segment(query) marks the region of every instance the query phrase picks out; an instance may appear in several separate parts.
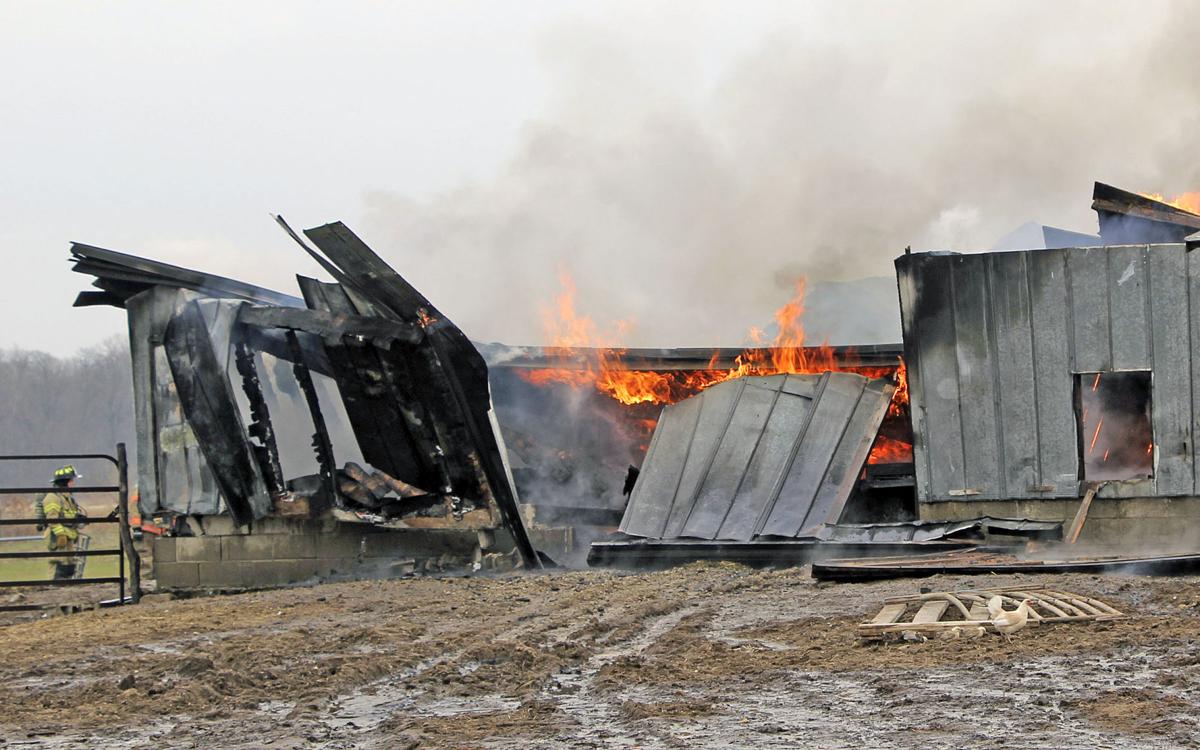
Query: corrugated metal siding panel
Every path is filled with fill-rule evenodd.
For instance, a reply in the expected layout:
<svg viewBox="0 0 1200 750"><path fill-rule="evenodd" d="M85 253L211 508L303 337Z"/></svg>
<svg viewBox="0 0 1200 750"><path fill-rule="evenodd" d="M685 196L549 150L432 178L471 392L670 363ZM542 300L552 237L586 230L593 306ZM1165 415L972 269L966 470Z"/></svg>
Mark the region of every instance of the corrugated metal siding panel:
<svg viewBox="0 0 1200 750"><path fill-rule="evenodd" d="M1191 423L1192 395L1189 319L1188 264L1190 257L1183 252L1161 252L1156 249L1150 252L1150 312L1152 323L1147 339L1153 346L1152 405L1153 431L1157 452L1154 478L1157 495L1192 494L1194 487Z"/></svg>
<svg viewBox="0 0 1200 750"><path fill-rule="evenodd" d="M836 436L835 447L824 474L815 486L816 492L802 522L796 526L793 536L807 535L822 524L839 517L864 464L890 402L894 388L884 380L868 380L855 396L856 400L849 420L843 421L842 432ZM800 447L798 458L803 456L805 447L814 443L812 425L809 426L809 434ZM841 377L830 379L831 388ZM799 462L792 465L794 471Z"/></svg>
<svg viewBox="0 0 1200 750"><path fill-rule="evenodd" d="M772 501L778 497L788 465L794 460L794 448L799 442L797 437L806 427L812 412L811 407L815 390L809 390L807 394L782 392L776 400L769 417L760 435L751 461L719 533L722 538L750 539L758 532L759 526L770 510ZM781 391L787 379L780 378Z"/></svg>
<svg viewBox="0 0 1200 750"><path fill-rule="evenodd" d="M1000 441L1000 496L1015 491L1028 492L1030 487L1040 484L1035 372L1028 364L1033 360L1029 289L1026 276L1026 256L1018 253L990 255L992 331L999 414L997 427Z"/></svg>
<svg viewBox="0 0 1200 750"><path fill-rule="evenodd" d="M1121 370L1151 369L1153 365L1151 357L1151 337L1144 334L1150 329L1150 309L1148 255L1148 248L1144 246L1112 248L1108 256L1108 274L1107 287L1109 291L1110 322L1109 326L1112 356L1112 369Z"/></svg>
<svg viewBox="0 0 1200 750"><path fill-rule="evenodd" d="M1200 261L1195 259L1195 251L1185 254L1187 268L1189 328L1189 381L1191 388L1191 418L1189 422L1193 473L1193 486L1200 489L1200 446L1195 445L1200 434L1200 425L1197 421L1200 417L1200 367L1193 366L1190 352L1200 351ZM1191 300L1198 300L1198 305L1191 305Z"/></svg>
<svg viewBox="0 0 1200 750"><path fill-rule="evenodd" d="M725 429L731 420L742 390L745 386L744 382L736 382L732 387L706 390L699 400L700 406L698 421L688 436L688 442L680 446L683 452L682 474L672 493L663 497L669 498L671 510L665 529L661 532L664 538L680 537L691 514L694 501L706 480ZM671 456L671 461L678 461L677 457ZM631 492L630 505L634 504Z"/></svg>
<svg viewBox="0 0 1200 750"><path fill-rule="evenodd" d="M919 316L914 306L918 297L916 283L917 272L916 265L911 256L907 255L895 262L899 293L902 328L902 342L909 386L910 416L913 428L914 454L915 494L919 501L931 500L932 484L928 460L929 454L927 412L924 399L923 359L917 341L921 333Z"/></svg>
<svg viewBox="0 0 1200 750"><path fill-rule="evenodd" d="M779 394L778 388L783 378L778 376L775 383L746 381L720 439L704 481L700 485L680 536L708 539L722 538L721 529L734 503Z"/></svg>
<svg viewBox="0 0 1200 750"><path fill-rule="evenodd" d="M955 343L956 350L962 427L964 489L988 497L1002 496L1000 475L1003 462L997 434L997 403L999 387L991 334L994 328L989 311L990 303L988 291L990 276L987 266L987 255L968 255L954 258L952 279L954 299Z"/></svg>
<svg viewBox="0 0 1200 750"><path fill-rule="evenodd" d="M930 495L934 497L947 497L951 491L960 492L966 486L962 426L963 413L959 392L958 359L956 344L951 266L953 258L946 256L931 257L916 279L916 314L919 318L920 366L925 426L924 441L929 470Z"/></svg>
<svg viewBox="0 0 1200 750"><path fill-rule="evenodd" d="M836 521L859 475L895 388L890 383L849 373L743 378L714 386L698 395L664 409L620 528L626 534L655 538L677 537L747 541L758 535L793 536L822 523Z"/></svg>
<svg viewBox="0 0 1200 750"><path fill-rule="evenodd" d="M1071 345L1072 365L1076 371L1100 371L1112 369L1107 259L1109 254L1107 248L1082 248L1067 251L1067 260L1069 284L1069 301L1073 336Z"/></svg>
<svg viewBox="0 0 1200 750"><path fill-rule="evenodd" d="M1162 496L1194 493L1197 486L1195 432L1200 403L1190 349L1200 327L1200 312L1190 308L1191 290L1200 286L1200 275L1181 245L1082 248L972 255L922 254L903 256L896 260L912 403L918 495L922 501L977 499L1026 499L1078 496L1080 486L1074 398L1074 372L1153 369L1152 420L1158 453L1152 492Z"/></svg>
<svg viewBox="0 0 1200 750"><path fill-rule="evenodd" d="M1074 414L1071 368L1071 315L1066 251L1057 250L1025 254L1031 313L1030 319L1036 392L1037 442L1028 443L1026 451L1037 449L1038 484L1018 495L1020 488L1015 488L1012 497L1073 497L1077 495L1078 481L1077 429Z"/></svg>

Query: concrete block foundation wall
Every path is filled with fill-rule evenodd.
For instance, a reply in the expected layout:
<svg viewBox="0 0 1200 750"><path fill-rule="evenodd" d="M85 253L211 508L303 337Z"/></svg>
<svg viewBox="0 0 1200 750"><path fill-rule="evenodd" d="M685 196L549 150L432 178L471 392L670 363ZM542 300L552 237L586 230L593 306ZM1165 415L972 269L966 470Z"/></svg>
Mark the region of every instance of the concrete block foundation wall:
<svg viewBox="0 0 1200 750"><path fill-rule="evenodd" d="M264 517L250 528L233 526L226 516L209 516L190 523L198 535L156 539L152 544L155 577L160 590L214 589L229 590L277 587L295 583L395 576L408 572L463 567L487 553L480 550L481 534L473 530L451 529L383 529L357 524Z"/></svg>
<svg viewBox="0 0 1200 750"><path fill-rule="evenodd" d="M392 577L411 572L430 572L466 568L478 561L485 563L512 552L511 541L506 534L456 529L383 529L371 526L324 521L267 518L256 522L252 528L236 527L225 517L206 517L192 524L198 535L155 539L152 544L153 570L160 591L206 590L237 590L265 588L317 581ZM533 534L536 544L570 545L570 535L558 530L545 530L552 533Z"/></svg>
<svg viewBox="0 0 1200 750"><path fill-rule="evenodd" d="M1200 497L1189 496L1162 498L1094 498L1079 538L1078 543L1131 551L1193 551L1200 547ZM1082 499L1064 500L979 501L919 503L919 513L922 520L933 521L963 520L985 516L1072 522Z"/></svg>

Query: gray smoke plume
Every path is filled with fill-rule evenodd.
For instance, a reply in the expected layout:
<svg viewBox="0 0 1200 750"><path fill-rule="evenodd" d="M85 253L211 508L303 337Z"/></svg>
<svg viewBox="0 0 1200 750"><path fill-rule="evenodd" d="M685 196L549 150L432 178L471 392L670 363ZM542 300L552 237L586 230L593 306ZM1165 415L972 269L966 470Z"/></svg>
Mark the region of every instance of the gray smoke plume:
<svg viewBox="0 0 1200 750"><path fill-rule="evenodd" d="M783 4L774 30L750 41L732 65L709 71L705 49L691 45L696 24L677 23L691 5L645 12L641 25L602 20L561 25L547 35L545 57L554 94L544 115L528 123L508 162L495 174L421 203L388 191L369 194L365 232L409 278L476 340L542 343L539 307L557 292L556 269L565 264L579 285L579 309L602 320L636 319L624 343L645 346L738 345L750 325L764 325L802 274L818 283L891 276L891 260L905 248L981 250L1027 219L1094 233L1090 200L1092 180L1169 193L1200 189L1200 166L1194 159L1200 126L1199 4L993 3L899 3ZM879 307L863 303L849 287L841 314L849 318L877 316ZM854 320L852 328L870 336L870 321Z"/></svg>

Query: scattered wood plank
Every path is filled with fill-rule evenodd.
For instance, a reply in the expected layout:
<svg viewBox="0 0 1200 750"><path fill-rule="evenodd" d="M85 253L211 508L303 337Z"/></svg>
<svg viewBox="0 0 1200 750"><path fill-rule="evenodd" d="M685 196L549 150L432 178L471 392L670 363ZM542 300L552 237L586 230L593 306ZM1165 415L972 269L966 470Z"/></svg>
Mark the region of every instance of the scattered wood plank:
<svg viewBox="0 0 1200 750"><path fill-rule="evenodd" d="M1097 483L1091 483L1088 488L1077 512L1068 530L1064 536L1064 541L1069 544L1074 544L1079 537L1091 504L1101 484Z"/></svg>
<svg viewBox="0 0 1200 750"><path fill-rule="evenodd" d="M893 623L902 616L907 608L907 605L903 603L893 603L884 605L872 621L872 624L888 624Z"/></svg>
<svg viewBox="0 0 1200 750"><path fill-rule="evenodd" d="M914 623L935 623L939 621L950 605L950 602L945 600L932 600L924 603L917 612L912 621Z"/></svg>

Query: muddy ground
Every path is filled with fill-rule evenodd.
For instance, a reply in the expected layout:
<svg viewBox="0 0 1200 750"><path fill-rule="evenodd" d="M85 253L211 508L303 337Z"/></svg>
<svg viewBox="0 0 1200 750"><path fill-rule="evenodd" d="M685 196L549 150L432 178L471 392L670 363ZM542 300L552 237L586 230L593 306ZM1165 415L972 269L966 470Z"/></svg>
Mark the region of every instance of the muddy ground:
<svg viewBox="0 0 1200 750"><path fill-rule="evenodd" d="M802 569L758 571L721 563L654 573L569 572L496 578L434 578L338 584L220 597L168 601L0 626L0 747L192 748L360 748L749 747L890 748L1175 748L1200 743L1200 579L1085 575L950 577L865 584L819 585ZM1051 584L1105 599L1138 617L1110 623L1030 627L1007 642L1002 638L874 645L859 643L854 625L876 611L882 598L929 587L946 590L983 586Z"/></svg>

